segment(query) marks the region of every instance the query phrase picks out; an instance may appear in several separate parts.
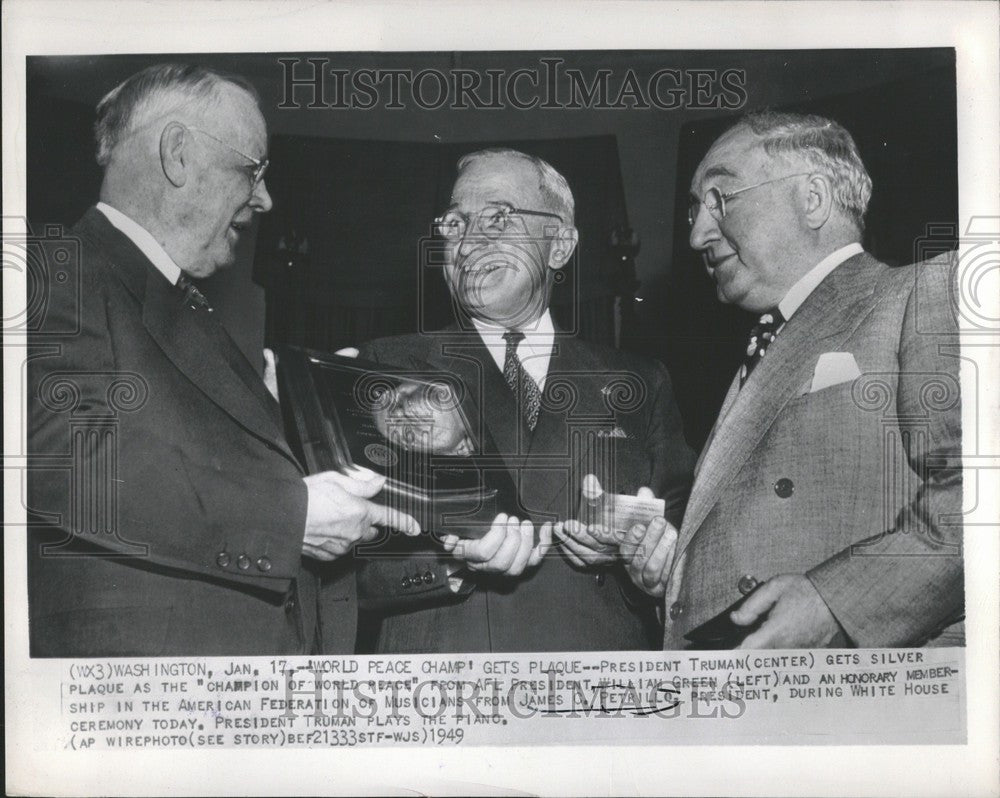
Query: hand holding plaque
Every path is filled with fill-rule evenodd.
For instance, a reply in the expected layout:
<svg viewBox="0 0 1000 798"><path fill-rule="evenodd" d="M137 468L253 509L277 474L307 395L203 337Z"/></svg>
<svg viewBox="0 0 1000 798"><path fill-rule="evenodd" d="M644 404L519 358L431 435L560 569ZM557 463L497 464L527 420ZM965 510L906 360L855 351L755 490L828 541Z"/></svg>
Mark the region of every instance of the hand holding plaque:
<svg viewBox="0 0 1000 798"><path fill-rule="evenodd" d="M367 500L380 493L386 479L366 469L354 469L350 474L328 471L310 475L304 478L308 493L306 524L302 551L304 555L323 561L328 561L345 555L358 543L372 540L378 533L376 527L385 527L398 530L409 536L420 535L420 526L411 515Z"/></svg>

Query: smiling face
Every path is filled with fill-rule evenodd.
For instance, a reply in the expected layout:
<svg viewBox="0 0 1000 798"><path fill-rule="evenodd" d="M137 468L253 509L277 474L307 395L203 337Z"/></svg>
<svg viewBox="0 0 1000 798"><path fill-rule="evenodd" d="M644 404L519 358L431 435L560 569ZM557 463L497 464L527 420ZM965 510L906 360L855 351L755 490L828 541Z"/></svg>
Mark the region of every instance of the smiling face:
<svg viewBox="0 0 1000 798"><path fill-rule="evenodd" d="M187 143L192 161L192 175L180 220L181 239L178 243L179 253L175 258L185 271L195 277L206 277L235 262L237 245L241 237L251 226L254 213L268 212L273 205L263 180L253 187L252 176L255 166L250 160L229 147L261 160L266 158L267 138L265 122L253 99L238 87L227 85L222 89L222 99L199 125L209 136L195 130L187 130Z"/></svg>
<svg viewBox="0 0 1000 798"><path fill-rule="evenodd" d="M806 177L776 181L739 194L726 202L726 216L718 220L702 205L690 233L690 245L702 254L707 273L715 281L719 300L758 314L775 306L811 264L800 257L808 231L803 224L804 190ZM699 165L691 184L692 203L701 200L707 190L714 187L724 194L807 169L789 159L774 158L764 151L757 136L745 128L737 128L721 136Z"/></svg>
<svg viewBox="0 0 1000 798"><path fill-rule="evenodd" d="M470 219L464 239L446 244L445 277L452 294L467 313L488 323L511 329L526 325L541 316L548 306L553 277L569 256L553 252L553 237L560 228L559 218L512 214L501 236L491 238L478 219L482 209L500 202L516 208L557 213L542 197L538 169L527 159L501 155L474 158L463 169L454 187L451 208Z"/></svg>

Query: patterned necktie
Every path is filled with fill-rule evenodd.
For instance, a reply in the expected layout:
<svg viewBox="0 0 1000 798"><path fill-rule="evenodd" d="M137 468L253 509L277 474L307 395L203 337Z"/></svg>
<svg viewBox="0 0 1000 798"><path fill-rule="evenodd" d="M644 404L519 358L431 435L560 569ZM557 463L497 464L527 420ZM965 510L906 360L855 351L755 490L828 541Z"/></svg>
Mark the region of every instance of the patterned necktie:
<svg viewBox="0 0 1000 798"><path fill-rule="evenodd" d="M762 314L756 325L752 328L746 349L744 361L740 370L740 387L742 388L750 374L764 356L767 349L774 339L778 329L785 321L777 307Z"/></svg>
<svg viewBox="0 0 1000 798"><path fill-rule="evenodd" d="M506 342L506 347L504 365L504 378L514 393L520 411L528 425L529 429L533 431L537 423L541 404L541 393L533 378L527 373L517 355L517 346L525 337L523 333L518 331L509 331L503 334L503 338Z"/></svg>
<svg viewBox="0 0 1000 798"><path fill-rule="evenodd" d="M196 310L203 308L210 312L214 311L207 299L194 284L186 274L182 273L176 283L177 288L183 291L183 303Z"/></svg>

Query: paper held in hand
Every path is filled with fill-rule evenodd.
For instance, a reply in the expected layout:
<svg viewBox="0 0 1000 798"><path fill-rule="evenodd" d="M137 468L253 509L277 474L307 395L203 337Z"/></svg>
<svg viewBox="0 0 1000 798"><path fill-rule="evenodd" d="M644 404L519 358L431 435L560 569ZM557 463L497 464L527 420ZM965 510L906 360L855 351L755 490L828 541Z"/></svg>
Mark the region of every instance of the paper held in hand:
<svg viewBox="0 0 1000 798"><path fill-rule="evenodd" d="M619 541L623 539L626 533L636 524L646 525L654 518L664 516L665 504L663 499L622 494L605 493L595 475L587 475L582 482L580 510L577 519L588 527L595 525L602 527L605 534Z"/></svg>

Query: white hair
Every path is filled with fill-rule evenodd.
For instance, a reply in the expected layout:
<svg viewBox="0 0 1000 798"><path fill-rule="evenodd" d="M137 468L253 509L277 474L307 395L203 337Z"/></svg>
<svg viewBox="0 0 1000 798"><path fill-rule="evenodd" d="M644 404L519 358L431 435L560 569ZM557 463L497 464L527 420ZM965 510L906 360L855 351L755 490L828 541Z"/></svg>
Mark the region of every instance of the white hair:
<svg viewBox="0 0 1000 798"><path fill-rule="evenodd" d="M558 214L568 226L574 226L575 201L567 180L547 162L535 156L508 148L490 148L470 153L460 158L457 165L459 176L474 161L488 158L499 157L518 158L528 161L536 168L539 178L539 189L548 209Z"/></svg>
<svg viewBox="0 0 1000 798"><path fill-rule="evenodd" d="M766 110L748 114L735 124L734 128L745 127L762 139L762 148L770 155L790 154L799 157L812 167L826 175L832 182L834 203L863 231L865 214L872 192L872 181L862 161L856 145L850 133L835 121L819 116Z"/></svg>
<svg viewBox="0 0 1000 798"><path fill-rule="evenodd" d="M166 63L151 66L131 76L106 94L97 105L94 131L97 149L96 160L102 167L107 165L116 146L141 127L180 108L200 114L209 110L221 100L224 86L234 86L246 92L259 106L259 97L252 84L241 77L194 65Z"/></svg>

